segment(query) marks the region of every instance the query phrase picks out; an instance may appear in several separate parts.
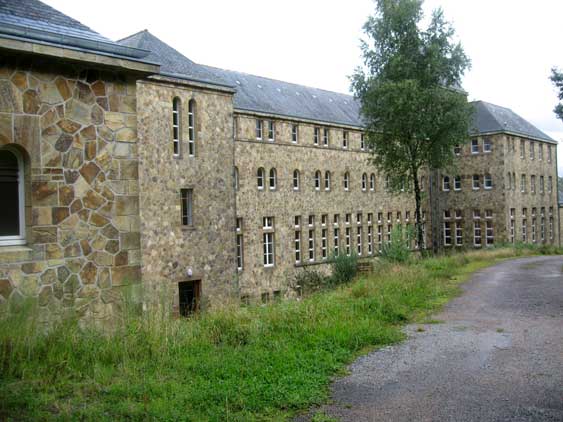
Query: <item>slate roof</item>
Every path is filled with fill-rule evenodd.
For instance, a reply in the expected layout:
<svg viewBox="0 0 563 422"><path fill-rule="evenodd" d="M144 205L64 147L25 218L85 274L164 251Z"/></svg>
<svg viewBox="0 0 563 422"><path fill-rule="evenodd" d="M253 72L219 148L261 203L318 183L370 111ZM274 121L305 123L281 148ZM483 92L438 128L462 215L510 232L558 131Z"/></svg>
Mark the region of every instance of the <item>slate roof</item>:
<svg viewBox="0 0 563 422"><path fill-rule="evenodd" d="M137 59L147 56L147 52L124 47L103 36L76 20L38 0L0 0L0 36L14 37L39 41L91 51Z"/></svg>
<svg viewBox="0 0 563 422"><path fill-rule="evenodd" d="M156 37L147 30L144 30L137 33L117 41L120 45L147 50L150 52L146 57L146 59L160 63L160 72L164 75L174 76L200 82L230 86L225 81L206 69L205 67L197 64L186 57L173 48Z"/></svg>
<svg viewBox="0 0 563 422"><path fill-rule="evenodd" d="M475 110L472 134L480 134L504 132L508 132L537 139L555 142L554 140L508 108L503 107L482 101L474 101Z"/></svg>

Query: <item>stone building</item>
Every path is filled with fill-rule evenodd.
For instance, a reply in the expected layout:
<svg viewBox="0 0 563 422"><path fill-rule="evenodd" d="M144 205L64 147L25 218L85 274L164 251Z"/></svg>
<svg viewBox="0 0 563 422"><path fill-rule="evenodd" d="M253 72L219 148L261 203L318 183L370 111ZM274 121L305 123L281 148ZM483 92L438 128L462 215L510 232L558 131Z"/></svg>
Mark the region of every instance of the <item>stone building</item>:
<svg viewBox="0 0 563 422"><path fill-rule="evenodd" d="M110 320L124 295L143 296L144 305L162 304L183 315L204 303L220 302L229 297L265 300L294 294L290 286L295 273L308 266L325 271L331 253L356 253L365 259L376 256L395 225L414 225L414 203L409 193L391 194L386 187L386 177L370 166L356 100L346 95L196 64L145 30L115 43L37 0L0 0L0 173L2 204L0 211L0 301L15 307L24 297L36 297L46 319L72 308L87 319ZM460 158L453 168L425 176L424 224L427 243L445 248L482 247L501 242L559 243L559 217L557 199L556 142L508 109L477 101L474 127L467 144L455 149Z"/></svg>

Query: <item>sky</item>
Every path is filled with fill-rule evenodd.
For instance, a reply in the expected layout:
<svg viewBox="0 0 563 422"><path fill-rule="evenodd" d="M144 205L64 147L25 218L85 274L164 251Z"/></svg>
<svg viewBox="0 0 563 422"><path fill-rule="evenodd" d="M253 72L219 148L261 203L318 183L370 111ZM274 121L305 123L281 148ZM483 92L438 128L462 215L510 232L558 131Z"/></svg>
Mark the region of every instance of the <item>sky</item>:
<svg viewBox="0 0 563 422"><path fill-rule="evenodd" d="M85 2L73 0L43 0L48 4L114 41L146 29L195 62L339 92L349 93L349 76L361 62L360 40L363 36L362 27L368 16L375 11L375 3L371 0L350 0L346 2L331 0L183 0L150 0L96 0L95 7L85 7ZM482 100L509 108L561 143L558 149L559 174L563 175L563 124L553 113L557 98L555 89L549 80L550 69L555 66L563 69L563 0L426 0L423 7L427 17L434 8L441 7L456 31L456 37L472 61L472 68L464 75L463 86L471 100Z"/></svg>

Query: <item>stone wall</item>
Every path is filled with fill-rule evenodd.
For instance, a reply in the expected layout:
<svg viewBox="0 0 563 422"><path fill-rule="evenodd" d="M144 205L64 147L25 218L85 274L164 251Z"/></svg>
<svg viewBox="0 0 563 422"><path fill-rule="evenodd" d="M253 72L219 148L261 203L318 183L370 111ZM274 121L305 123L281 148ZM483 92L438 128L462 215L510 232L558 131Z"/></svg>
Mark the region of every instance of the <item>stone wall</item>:
<svg viewBox="0 0 563 422"><path fill-rule="evenodd" d="M162 301L168 306L173 305L177 311L178 299L178 281L200 280L203 302L219 303L236 290L235 243L234 233L235 217L235 204L233 182L232 93L200 88L178 81L165 82L153 79L140 81L137 87L139 114L140 197L141 241L143 256L142 270L146 297L152 303ZM174 158L172 138L172 104L175 97L181 100L180 115L181 147L179 156ZM193 189L193 226L183 226L181 220L180 189ZM195 99L195 156L188 155L188 102ZM191 277L187 275L188 268L193 272Z"/></svg>
<svg viewBox="0 0 563 422"><path fill-rule="evenodd" d="M57 64L50 60L35 57L3 55L0 64L0 148L10 145L20 150L25 160L25 198L26 246L0 246L0 302L9 301L12 307L26 297L36 297L41 308L40 316L45 319L69 309L75 309L80 316L101 320L109 319L125 285L140 282L140 250L138 204L136 86L134 78L118 72L68 64Z"/></svg>

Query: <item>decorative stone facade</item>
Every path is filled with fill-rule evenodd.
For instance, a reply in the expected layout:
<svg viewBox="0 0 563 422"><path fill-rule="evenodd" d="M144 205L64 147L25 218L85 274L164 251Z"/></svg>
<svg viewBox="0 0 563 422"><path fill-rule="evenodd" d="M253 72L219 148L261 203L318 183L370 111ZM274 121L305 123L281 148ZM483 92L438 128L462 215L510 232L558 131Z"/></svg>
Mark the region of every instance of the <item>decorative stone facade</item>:
<svg viewBox="0 0 563 422"><path fill-rule="evenodd" d="M140 266L141 258L139 228L136 93L136 82L131 76L115 71L97 69L83 65L55 63L51 60L34 57L3 55L0 71L0 148L11 146L19 151L24 158L26 246L0 246L0 302L10 301L14 305L26 297L37 297L41 311L39 315L46 319L72 307L82 316L103 320L110 317L123 286L141 282Z"/></svg>

